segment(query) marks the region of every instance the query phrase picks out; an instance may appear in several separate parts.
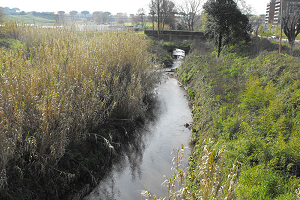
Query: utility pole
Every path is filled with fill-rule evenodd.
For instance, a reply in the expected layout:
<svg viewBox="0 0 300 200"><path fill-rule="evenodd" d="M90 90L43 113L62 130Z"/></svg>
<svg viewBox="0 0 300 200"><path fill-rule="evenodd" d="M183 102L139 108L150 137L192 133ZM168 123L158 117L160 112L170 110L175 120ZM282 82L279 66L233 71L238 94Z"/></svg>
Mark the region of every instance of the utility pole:
<svg viewBox="0 0 300 200"><path fill-rule="evenodd" d="M281 11L281 18L280 16L281 20L280 18L281 25L280 30L281 28L280 35L280 40L279 53L281 53L282 41L282 26L283 24L282 19L283 15L282 17L283 13L283 10L282 12L283 8L283 3L282 5L283 0L281 0L280 5L281 9L280 13Z"/></svg>

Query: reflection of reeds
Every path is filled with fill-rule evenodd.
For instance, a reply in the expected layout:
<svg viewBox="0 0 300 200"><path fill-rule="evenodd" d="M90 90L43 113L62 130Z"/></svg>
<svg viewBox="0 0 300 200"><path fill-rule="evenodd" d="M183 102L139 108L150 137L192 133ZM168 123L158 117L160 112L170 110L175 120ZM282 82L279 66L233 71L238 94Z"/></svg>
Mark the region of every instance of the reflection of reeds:
<svg viewBox="0 0 300 200"><path fill-rule="evenodd" d="M221 162L223 162L222 157L224 150L222 149L218 150L212 149L212 141L209 140L203 147L203 153L201 158L201 164L192 169L187 172L182 168L182 163L184 152L184 148L183 146L177 151L173 160L173 166L174 173L169 179L165 180L163 184L167 185L168 191L168 197L159 199L172 199L176 200L181 199L202 199L206 200L217 199L235 199L234 189L237 182L237 178L239 171L240 167L240 163L234 164L227 177L222 173ZM141 194L150 199L158 199L155 195L153 198L149 189Z"/></svg>
<svg viewBox="0 0 300 200"><path fill-rule="evenodd" d="M141 37L125 32L88 32L80 33L62 29L45 29L26 27L17 27L13 26L14 30L18 30L18 37L27 47L15 50L0 50L0 169L1 173L0 180L0 187L4 187L7 183L6 174L7 163L12 159L23 159L22 163L40 162L42 171L47 164L56 165L64 154L67 145L81 141L88 137L93 133L98 132L100 127L116 119L124 119L132 121L144 116L147 107L147 103L152 94L155 80L149 54L147 52L148 42ZM101 136L109 147L111 146L107 139Z"/></svg>

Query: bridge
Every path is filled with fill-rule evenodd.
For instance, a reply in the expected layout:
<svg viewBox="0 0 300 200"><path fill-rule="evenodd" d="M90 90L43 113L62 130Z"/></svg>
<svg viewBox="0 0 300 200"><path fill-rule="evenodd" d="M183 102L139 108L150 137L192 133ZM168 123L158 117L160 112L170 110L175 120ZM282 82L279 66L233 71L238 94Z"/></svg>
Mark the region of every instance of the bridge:
<svg viewBox="0 0 300 200"><path fill-rule="evenodd" d="M159 35L157 30L145 30L144 32L147 36L168 41L181 40L206 40L207 38L204 34L203 32L197 31L191 31L173 30L166 30L160 31Z"/></svg>

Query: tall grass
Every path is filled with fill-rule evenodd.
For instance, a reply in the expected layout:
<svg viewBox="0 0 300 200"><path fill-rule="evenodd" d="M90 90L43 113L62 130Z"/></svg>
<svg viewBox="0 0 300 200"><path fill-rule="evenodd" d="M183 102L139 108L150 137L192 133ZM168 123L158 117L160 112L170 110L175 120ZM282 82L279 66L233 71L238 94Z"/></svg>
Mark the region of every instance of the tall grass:
<svg viewBox="0 0 300 200"><path fill-rule="evenodd" d="M228 172L227 178L225 175L222 168L224 161L223 153L224 149L217 150L212 147L213 143L211 138L204 142L206 143L203 148L203 153L201 156L197 155L190 159L189 170L184 169L182 162L183 162L185 149L182 144L181 148L176 151L173 160L173 166L174 174L161 185L166 185L168 192L168 196L159 198L160 199L164 200L195 199L211 200L212 199L236 199L235 188L240 170L240 163L236 162ZM142 195L149 199L158 200L158 197L152 195L150 190L142 191Z"/></svg>
<svg viewBox="0 0 300 200"><path fill-rule="evenodd" d="M4 188L7 184L7 177L6 170L10 161L22 159L22 163L41 162L41 172L45 165L55 166L63 156L67 146L71 143L76 143L83 140L92 133L98 132L103 125L119 120L134 121L144 116L147 109L147 104L151 98L156 78L147 50L148 42L143 38L127 32L76 32L64 29L48 29L12 26L10 32L17 33L16 37L23 42L25 47L15 50L0 49L0 173L0 188Z"/></svg>

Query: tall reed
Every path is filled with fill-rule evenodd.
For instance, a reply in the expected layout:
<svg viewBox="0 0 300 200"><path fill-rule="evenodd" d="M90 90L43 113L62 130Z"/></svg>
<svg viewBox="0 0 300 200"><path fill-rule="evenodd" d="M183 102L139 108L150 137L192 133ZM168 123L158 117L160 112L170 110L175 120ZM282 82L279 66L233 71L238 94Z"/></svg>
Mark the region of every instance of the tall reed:
<svg viewBox="0 0 300 200"><path fill-rule="evenodd" d="M0 49L0 173L0 187L5 187L7 182L5 171L10 160L22 158L26 164L37 160L44 165L51 163L52 166L58 163L68 145L85 139L89 134L98 132L101 126L115 120L122 119L133 121L144 116L149 100L152 96L154 86L156 78L147 50L149 42L142 37L126 32L76 32L60 28L52 29L35 28L26 26L12 27L18 31L18 39L25 43L24 48L16 50Z"/></svg>
<svg viewBox="0 0 300 200"><path fill-rule="evenodd" d="M185 149L182 145L175 153L173 160L173 166L174 174L168 179L164 181L163 185L166 185L168 190L168 196L159 198L163 200L198 199L206 200L219 199L229 200L236 199L235 192L235 187L237 183L237 178L240 171L240 163L236 162L227 174L224 174L222 167L222 162L224 162L223 153L224 149L217 150L213 148L211 139L208 139L205 143L201 156L193 156L198 160L196 161L190 160L190 168L189 170L184 169L182 164L184 156ZM142 195L147 198L156 200L158 197L152 195L150 190L142 191ZM198 163L195 167L191 165Z"/></svg>

